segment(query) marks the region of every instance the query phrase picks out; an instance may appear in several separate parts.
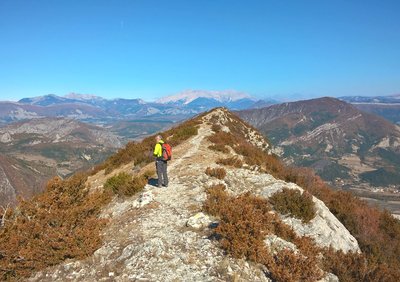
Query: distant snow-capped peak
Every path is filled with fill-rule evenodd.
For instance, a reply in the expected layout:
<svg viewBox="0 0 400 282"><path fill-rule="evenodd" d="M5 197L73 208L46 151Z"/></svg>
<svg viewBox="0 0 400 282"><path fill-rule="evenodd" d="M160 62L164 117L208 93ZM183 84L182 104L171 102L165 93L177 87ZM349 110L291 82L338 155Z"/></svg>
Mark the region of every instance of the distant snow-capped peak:
<svg viewBox="0 0 400 282"><path fill-rule="evenodd" d="M198 98L203 98L214 99L220 102L228 102L235 101L243 99L250 99L255 100L251 96L245 93L232 90L218 91L194 90L187 90L177 94L164 97L156 101L159 103L173 103L180 102L183 104L188 104Z"/></svg>
<svg viewBox="0 0 400 282"><path fill-rule="evenodd" d="M64 95L65 98L79 100L101 100L104 98L95 95L87 94L82 94L71 92L73 93L71 93Z"/></svg>

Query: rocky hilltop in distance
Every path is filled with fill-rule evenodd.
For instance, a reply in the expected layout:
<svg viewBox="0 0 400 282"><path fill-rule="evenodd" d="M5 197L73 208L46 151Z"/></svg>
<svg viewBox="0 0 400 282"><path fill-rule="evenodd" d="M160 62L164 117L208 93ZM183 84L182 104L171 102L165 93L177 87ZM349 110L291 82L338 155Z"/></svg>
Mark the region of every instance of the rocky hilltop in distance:
<svg viewBox="0 0 400 282"><path fill-rule="evenodd" d="M316 99L281 104L259 109L242 111L238 113L242 118L257 128L264 134L269 137L276 150L287 162L300 166L310 167L316 170L318 174L325 179L341 186L346 185L354 187L361 185L384 187L396 186L400 180L400 128L386 120L378 116L360 111L352 105L334 98L320 98Z"/></svg>
<svg viewBox="0 0 400 282"><path fill-rule="evenodd" d="M173 145L173 158L168 165L170 180L168 188L155 187L154 163L149 153L154 145L154 136L137 143L132 142L85 175L81 174L64 181L55 179L49 183L46 192L18 207L18 213L6 214L4 228L0 230L0 277L10 280L25 277L30 281L233 281L378 281L385 277L387 281L398 281L398 258L395 254L400 248L400 224L391 216L369 207L359 200L345 193L332 191L310 171L286 167L271 153L271 144L257 131L224 108L218 108L186 122L163 133L166 141Z"/></svg>
<svg viewBox="0 0 400 282"><path fill-rule="evenodd" d="M50 178L57 176L66 177L78 170L86 169L102 161L108 156L116 151L122 144L117 136L102 128L72 120L60 118L42 118L13 124L0 128L0 206L9 203L15 203L16 196L30 197L43 190L45 182Z"/></svg>

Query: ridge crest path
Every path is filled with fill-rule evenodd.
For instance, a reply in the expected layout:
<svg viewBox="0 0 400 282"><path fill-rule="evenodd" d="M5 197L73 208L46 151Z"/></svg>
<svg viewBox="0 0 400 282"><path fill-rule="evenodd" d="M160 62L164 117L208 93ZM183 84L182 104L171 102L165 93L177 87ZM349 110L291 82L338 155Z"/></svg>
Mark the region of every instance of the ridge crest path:
<svg viewBox="0 0 400 282"><path fill-rule="evenodd" d="M218 167L216 160L226 155L207 149L211 144L207 139L213 132L209 123L211 115L206 115L198 130L198 134L174 148L174 158L169 164L170 183L168 188L162 188L146 185L142 195L148 194L153 199L150 203L138 208L139 195L124 199L116 198L103 211L102 216L111 220L103 232L103 245L89 258L79 261L69 261L38 273L28 281L194 281L270 281L265 274L266 270L264 266L228 256L209 238L207 228L195 229L187 226L188 219L201 211L202 204L206 199L205 187L221 183L227 185L227 191L235 196L248 191L256 195L267 197L285 187L292 189L302 189L296 185L279 180L268 174L252 170L226 167L227 175L223 181L205 175L206 167ZM358 243L320 200L313 198L317 208L317 216L308 224L304 225L298 220L286 217L285 221L300 235L314 237L318 244L331 244L336 249L359 251ZM219 115L218 120L228 121L229 117L221 110L212 113ZM248 136L260 144L260 149L266 146L258 142L254 132L249 132ZM116 170L130 172L132 165L128 164ZM94 178L90 182L97 185L105 179L96 182ZM230 155L234 154L232 149Z"/></svg>

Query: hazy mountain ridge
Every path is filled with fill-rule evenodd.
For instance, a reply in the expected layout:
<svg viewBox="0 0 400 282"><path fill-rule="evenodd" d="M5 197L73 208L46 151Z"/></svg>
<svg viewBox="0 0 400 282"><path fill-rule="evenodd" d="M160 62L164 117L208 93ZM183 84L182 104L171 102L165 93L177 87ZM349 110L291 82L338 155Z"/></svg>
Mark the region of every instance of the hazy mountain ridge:
<svg viewBox="0 0 400 282"><path fill-rule="evenodd" d="M340 99L353 104L354 106L363 111L369 112L383 117L393 122L393 123L400 124L400 94L396 94L398 95L369 97L361 96L352 96L340 97Z"/></svg>
<svg viewBox="0 0 400 282"><path fill-rule="evenodd" d="M400 157L400 132L399 127L378 116L360 111L352 105L333 98L320 98L316 99L280 104L257 110L247 110L238 113L242 118L256 127L269 137L271 141L286 160L297 165L312 167L322 176L329 181L335 181L335 179L346 179L346 183L354 184L359 183L368 183L374 186L381 186L386 187L390 184L396 185L400 179L399 161Z"/></svg>
<svg viewBox="0 0 400 282"><path fill-rule="evenodd" d="M150 118L148 119L161 118L176 121L185 119L199 113L216 107L223 106L234 110L238 110L252 107L256 105L259 101L244 93L233 91L210 91L194 90L180 93L176 95L160 99L156 102L146 102L141 99L113 99L109 100L97 96L72 93L62 97L52 94L30 98L24 98L16 102L0 102L0 123L6 123L34 118L47 117L62 117L78 119L86 122L107 123L119 120Z"/></svg>
<svg viewBox="0 0 400 282"><path fill-rule="evenodd" d="M347 96L339 97L338 99L351 103L369 103L374 104L376 103L389 104L391 103L400 104L400 94L396 94L398 95L378 96Z"/></svg>

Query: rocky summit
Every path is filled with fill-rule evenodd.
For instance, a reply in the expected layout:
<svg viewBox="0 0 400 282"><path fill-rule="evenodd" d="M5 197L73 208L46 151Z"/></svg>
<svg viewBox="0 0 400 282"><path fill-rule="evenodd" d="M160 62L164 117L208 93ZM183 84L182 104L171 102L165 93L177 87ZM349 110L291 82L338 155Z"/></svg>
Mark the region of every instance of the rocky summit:
<svg viewBox="0 0 400 282"><path fill-rule="evenodd" d="M241 128L241 133L257 150L268 153L271 149L269 143L257 131L243 123L224 108L220 108L198 117L198 133L173 149L173 158L167 166L171 184L166 188L159 188L152 184L152 178L141 192L129 197L116 197L101 211L101 217L110 221L102 231L103 245L90 256L82 260L67 260L63 263L35 273L28 281L271 281L265 265L229 255L219 246L218 240L209 235L219 223L219 218L211 215L204 210L203 205L207 198L207 188L222 183L230 196L237 196L247 192L266 200L284 189L304 191L295 184L280 180L263 171L257 166L244 163L242 167L224 166L216 163L219 159L230 157L244 158L228 146L228 152L221 152L210 149L212 144L209 138L216 132L234 132L233 124ZM294 230L298 237L306 236L314 239L318 247L330 247L337 251L359 253L360 249L357 241L337 218L333 215L322 201L312 196L312 201L315 206L315 215L308 223L289 215L284 215L274 210L270 211ZM134 175L147 169L153 169L154 163L138 168L132 162L119 166L106 176L102 169L88 178L85 186L93 191L102 189L108 178L123 172ZM297 249L293 244L275 234L265 234L265 246L271 250ZM207 168L214 169L223 168L227 175L221 179L206 174ZM325 271L321 276L322 281L338 281L336 276Z"/></svg>

